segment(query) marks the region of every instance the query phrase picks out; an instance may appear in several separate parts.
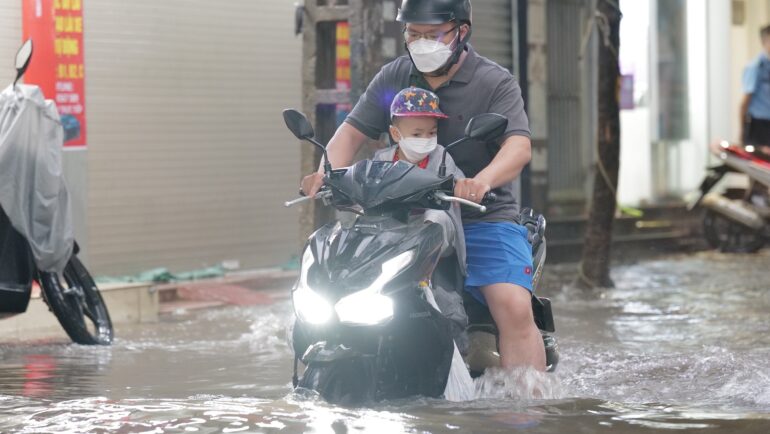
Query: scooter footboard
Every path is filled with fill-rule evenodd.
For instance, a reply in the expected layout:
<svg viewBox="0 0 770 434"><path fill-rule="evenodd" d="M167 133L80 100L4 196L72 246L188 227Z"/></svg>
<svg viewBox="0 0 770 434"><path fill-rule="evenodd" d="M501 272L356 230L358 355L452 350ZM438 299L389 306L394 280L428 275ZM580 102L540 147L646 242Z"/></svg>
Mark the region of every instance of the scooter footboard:
<svg viewBox="0 0 770 434"><path fill-rule="evenodd" d="M541 330L552 333L555 332L555 325L552 310L551 303L548 298L541 298L534 296L532 298L532 303L533 313L536 325Z"/></svg>
<svg viewBox="0 0 770 434"><path fill-rule="evenodd" d="M469 325L476 327L482 326L486 327L494 333L497 333L497 329L488 307L480 303L474 298L465 292L463 299L464 305L469 318ZM535 323L540 330L551 333L555 332L555 324L550 299L532 296L531 301Z"/></svg>

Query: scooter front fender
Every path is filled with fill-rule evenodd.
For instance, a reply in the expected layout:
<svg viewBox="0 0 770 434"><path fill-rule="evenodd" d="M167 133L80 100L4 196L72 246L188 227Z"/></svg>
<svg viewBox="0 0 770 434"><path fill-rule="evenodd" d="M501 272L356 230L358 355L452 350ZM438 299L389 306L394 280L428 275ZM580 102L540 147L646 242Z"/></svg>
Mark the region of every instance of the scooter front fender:
<svg viewBox="0 0 770 434"><path fill-rule="evenodd" d="M363 355L341 345L330 345L325 342L319 342L310 346L303 357L303 362L307 366L298 384L298 388L315 391L326 401L332 404L347 406L359 406L371 404L377 400L377 357L373 355Z"/></svg>
<svg viewBox="0 0 770 434"><path fill-rule="evenodd" d="M708 173L699 186L699 195L687 205L688 210L691 211L697 207L700 206L703 200L723 177L730 172L735 172L735 170L726 165L723 165L710 168Z"/></svg>

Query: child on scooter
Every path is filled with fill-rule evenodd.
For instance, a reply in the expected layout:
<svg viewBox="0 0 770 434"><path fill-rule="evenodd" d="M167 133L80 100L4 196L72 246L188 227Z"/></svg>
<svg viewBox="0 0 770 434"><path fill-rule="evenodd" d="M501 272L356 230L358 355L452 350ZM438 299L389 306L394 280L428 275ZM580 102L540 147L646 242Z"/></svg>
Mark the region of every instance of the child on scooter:
<svg viewBox="0 0 770 434"><path fill-rule="evenodd" d="M434 93L420 88L411 87L398 92L391 105L391 118L390 135L396 145L377 151L372 159L383 161L406 161L426 170L438 172L445 149L437 143L438 120L448 118L439 108L439 99ZM444 242L442 246L442 263L453 266L445 268L446 276L434 276L434 291L442 312L459 326L458 335L464 330L464 323L467 319L457 287L462 288L465 274L465 241L459 204L454 204L446 211L429 209L415 219L422 218L425 223L437 223L442 227L444 234ZM465 178L462 172L455 164L450 154L446 157L447 174L459 179ZM464 348L464 342L460 342L460 346Z"/></svg>
<svg viewBox="0 0 770 434"><path fill-rule="evenodd" d="M390 111L391 117L390 135L396 145L377 151L372 159L383 161L407 161L423 169L438 172L444 150L437 142L438 120L448 118L439 108L439 99L434 93L420 88L410 87L399 92L393 100ZM449 211L427 210L424 216L425 221L440 224L444 230L445 242L442 246L442 256L448 256L453 253L457 253L461 269L464 270L465 248L459 205L454 204ZM450 154L446 156L447 175L454 175L456 179L464 178L463 173L456 166Z"/></svg>
<svg viewBox="0 0 770 434"><path fill-rule="evenodd" d="M431 283L432 291L427 291L428 302L443 313L449 322L455 344L455 348L445 395L448 399L457 400L468 399L473 396L473 384L460 354L468 349L468 339L465 330L468 320L459 291L464 286L465 266L465 241L459 205L455 203L448 211L428 209L422 216L424 223L437 223L442 227L444 234L444 242L442 246L442 260L451 266L442 269L441 261ZM448 118L439 108L439 99L434 93L420 88L411 87L398 92L391 105L391 124L389 131L392 139L396 145L376 152L373 159L383 161L407 161L422 169L438 172L445 149L437 143L438 120ZM455 164L451 155L446 155L446 174L453 175L456 179L465 178L462 172Z"/></svg>

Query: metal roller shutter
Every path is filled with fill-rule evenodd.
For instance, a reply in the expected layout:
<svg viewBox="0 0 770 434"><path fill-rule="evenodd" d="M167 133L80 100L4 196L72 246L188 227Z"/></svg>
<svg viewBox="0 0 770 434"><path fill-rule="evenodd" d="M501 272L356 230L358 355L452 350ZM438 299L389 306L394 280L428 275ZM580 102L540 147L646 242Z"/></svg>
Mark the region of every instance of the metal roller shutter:
<svg viewBox="0 0 770 434"><path fill-rule="evenodd" d="M548 30L548 84L549 90L548 109L548 174L549 196L550 200L563 201L584 200L586 183L588 172L584 158L581 138L582 106L582 76L580 54L581 29L585 0L549 0L547 4Z"/></svg>
<svg viewBox="0 0 770 434"><path fill-rule="evenodd" d="M470 42L479 53L511 71L513 66L514 49L513 44L513 15L512 0L473 0L473 34Z"/></svg>
<svg viewBox="0 0 770 434"><path fill-rule="evenodd" d="M15 54L21 44L22 31L21 30L21 2L16 0L0 0L0 88L4 88L10 84L15 76L15 71L13 68Z"/></svg>
<svg viewBox="0 0 770 434"><path fill-rule="evenodd" d="M297 249L298 209L284 210L282 200L296 196L299 177L299 145L286 130L281 117L282 108L300 105L301 38L293 36L293 2L278 0L212 2L207 0L105 0L85 2L85 46L89 123L89 255L91 269L97 274L123 274L163 265L175 271L214 265L226 259L239 260L242 267L274 266L287 260Z"/></svg>

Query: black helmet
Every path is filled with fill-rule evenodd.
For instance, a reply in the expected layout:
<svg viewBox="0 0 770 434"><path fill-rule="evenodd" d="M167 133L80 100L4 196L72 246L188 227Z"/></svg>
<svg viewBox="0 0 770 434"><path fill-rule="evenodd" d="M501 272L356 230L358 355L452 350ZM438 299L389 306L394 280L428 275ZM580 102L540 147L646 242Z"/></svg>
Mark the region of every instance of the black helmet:
<svg viewBox="0 0 770 434"><path fill-rule="evenodd" d="M397 21L404 23L427 24L439 24L452 21L471 24L471 4L470 0L403 0L401 6L398 10Z"/></svg>
<svg viewBox="0 0 770 434"><path fill-rule="evenodd" d="M467 24L469 29L464 38L459 40L451 56L445 65L429 75L434 76L441 76L447 73L459 60L471 36L472 9L470 0L403 0L401 6L398 11L397 20L405 24L411 23L418 24L430 24L434 25L454 21L461 24ZM414 61L405 41L405 47L410 57Z"/></svg>

